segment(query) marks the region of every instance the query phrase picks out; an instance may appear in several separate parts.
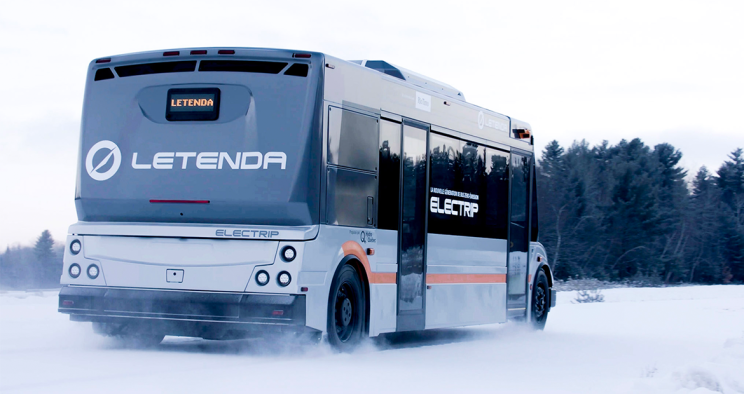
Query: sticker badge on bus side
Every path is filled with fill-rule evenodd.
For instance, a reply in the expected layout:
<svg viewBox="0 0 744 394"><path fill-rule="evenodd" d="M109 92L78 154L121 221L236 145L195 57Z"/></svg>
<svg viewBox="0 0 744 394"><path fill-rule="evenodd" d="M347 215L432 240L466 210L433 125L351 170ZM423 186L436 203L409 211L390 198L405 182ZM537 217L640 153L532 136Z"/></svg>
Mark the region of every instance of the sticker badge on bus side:
<svg viewBox="0 0 744 394"><path fill-rule="evenodd" d="M169 89L167 94L166 115L166 119L170 121L204 121L217 120L219 116L220 90L217 88L191 88L189 89Z"/></svg>

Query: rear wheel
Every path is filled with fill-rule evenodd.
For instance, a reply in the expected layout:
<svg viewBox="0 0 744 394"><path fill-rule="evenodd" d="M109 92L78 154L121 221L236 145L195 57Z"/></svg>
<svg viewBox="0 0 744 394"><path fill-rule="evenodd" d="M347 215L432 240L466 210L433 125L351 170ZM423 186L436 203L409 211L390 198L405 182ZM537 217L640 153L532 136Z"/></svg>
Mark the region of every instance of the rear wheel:
<svg viewBox="0 0 744 394"><path fill-rule="evenodd" d="M366 298L359 276L354 268L349 265L345 265L339 270L332 283L329 299L327 331L330 345L337 350L347 352L358 346L363 337L366 312Z"/></svg>
<svg viewBox="0 0 744 394"><path fill-rule="evenodd" d="M538 269L532 293L531 312L531 319L533 327L540 330L544 329L549 311L549 289L547 277L545 273L542 269Z"/></svg>

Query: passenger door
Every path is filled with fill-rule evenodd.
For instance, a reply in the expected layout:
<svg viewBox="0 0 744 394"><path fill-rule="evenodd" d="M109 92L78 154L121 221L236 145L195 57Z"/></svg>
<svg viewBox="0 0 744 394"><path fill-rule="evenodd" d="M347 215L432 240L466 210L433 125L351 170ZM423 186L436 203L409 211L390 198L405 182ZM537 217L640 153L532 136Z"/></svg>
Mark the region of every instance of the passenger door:
<svg viewBox="0 0 744 394"><path fill-rule="evenodd" d="M511 158L510 188L509 251L507 277L507 285L508 297L507 306L509 310L509 316L525 316L527 301L526 296L529 241L529 210L532 163L532 156L512 151Z"/></svg>
<svg viewBox="0 0 744 394"><path fill-rule="evenodd" d="M426 205L427 195L427 144L428 126L403 122L403 136L401 168L400 217L401 222L399 236L399 259L397 280L398 288L397 331L423 330L425 326L425 299L424 295L425 287L426 231L427 209Z"/></svg>

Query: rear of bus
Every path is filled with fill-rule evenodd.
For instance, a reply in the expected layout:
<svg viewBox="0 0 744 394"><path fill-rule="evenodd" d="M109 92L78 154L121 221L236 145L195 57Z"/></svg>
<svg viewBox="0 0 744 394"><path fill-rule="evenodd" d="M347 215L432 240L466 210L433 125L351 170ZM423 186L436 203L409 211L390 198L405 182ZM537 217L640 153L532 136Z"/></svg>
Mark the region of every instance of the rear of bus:
<svg viewBox="0 0 744 394"><path fill-rule="evenodd" d="M268 327L305 331L305 302L295 284L299 269L287 256L300 254L303 242L317 236L320 204L322 72L323 54L261 49L195 48L114 56L93 61L88 69L83 110L75 198L79 223L71 226L66 243L59 310L77 321L91 321L113 334L121 327L138 325L170 334L220 338L230 333Z"/></svg>

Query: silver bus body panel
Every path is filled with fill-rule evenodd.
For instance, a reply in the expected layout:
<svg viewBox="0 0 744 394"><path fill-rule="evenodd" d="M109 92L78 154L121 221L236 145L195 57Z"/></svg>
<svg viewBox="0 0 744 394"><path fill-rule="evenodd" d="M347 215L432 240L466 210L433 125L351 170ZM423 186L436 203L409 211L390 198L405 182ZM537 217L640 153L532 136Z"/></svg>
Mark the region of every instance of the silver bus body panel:
<svg viewBox="0 0 744 394"><path fill-rule="evenodd" d="M390 114L409 118L460 132L469 135L505 145L514 145L518 140L509 137L511 118L492 111L449 97L432 90L417 86L368 68L326 55L326 63L334 65L333 69L326 67L325 71L324 99L339 104L355 104L370 108L376 108ZM431 97L428 105L417 105L417 94ZM528 140L523 148L533 150Z"/></svg>
<svg viewBox="0 0 744 394"><path fill-rule="evenodd" d="M370 311L370 335L375 336L381 333L395 331L396 283L375 283L374 273L394 274L397 270L397 232L365 229L364 241L361 240L360 229L352 227L320 225L317 237L308 241L273 241L121 236L68 236L67 244L78 238L82 244L82 251L76 256L66 247L61 284L77 286L103 286L127 289L232 292L279 294L305 294L308 311L306 325L320 331L326 331L328 296L333 276L339 264L349 254L347 244L356 246L356 250L375 249L375 254L358 256L370 270L363 274L369 277ZM291 245L298 253L294 261L287 263L277 255L285 245ZM183 270L183 281L179 283L167 282L166 273L169 269ZM289 272L293 280L288 287L278 286L276 279L281 271ZM267 271L271 279L267 285L259 286L255 281L255 274L262 269ZM90 264L97 264L102 272L94 281L84 274ZM77 279L69 276L69 267L76 262L84 271ZM308 292L301 292L301 287L308 287Z"/></svg>
<svg viewBox="0 0 744 394"><path fill-rule="evenodd" d="M272 240L310 240L317 236L319 229L318 225L302 226L280 226L221 224L207 224L195 223L191 224L171 223L101 222L84 222L80 221L70 226L68 230L68 234L79 235L141 236L146 237L171 237L194 238L245 239Z"/></svg>
<svg viewBox="0 0 744 394"><path fill-rule="evenodd" d="M429 285L426 294L426 329L506 322L506 283L447 283ZM488 274L506 274L507 240L435 234L429 233L428 238L427 261L427 276L438 274L471 274L475 275ZM464 257L463 251L467 251L467 257Z"/></svg>

